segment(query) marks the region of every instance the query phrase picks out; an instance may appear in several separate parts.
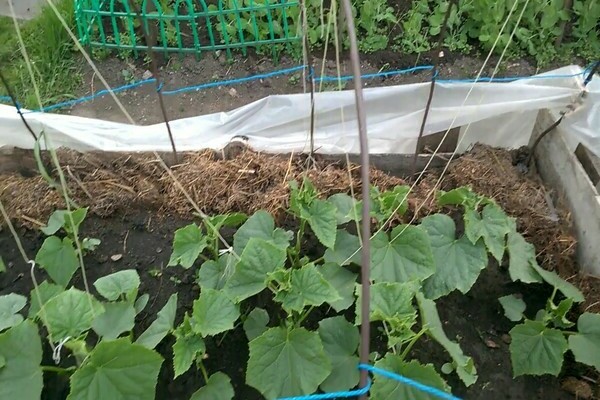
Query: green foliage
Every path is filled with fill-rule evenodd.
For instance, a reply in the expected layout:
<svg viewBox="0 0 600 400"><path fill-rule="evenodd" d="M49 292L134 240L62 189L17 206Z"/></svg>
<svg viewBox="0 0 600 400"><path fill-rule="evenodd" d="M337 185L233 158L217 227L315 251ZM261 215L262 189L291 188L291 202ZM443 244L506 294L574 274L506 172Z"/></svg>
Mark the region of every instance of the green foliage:
<svg viewBox="0 0 600 400"><path fill-rule="evenodd" d="M192 317L190 321L193 332L205 336L212 336L228 330L233 329L235 321L239 318L239 310L237 305L232 302L224 291L218 291L209 289L202 292L198 300L194 301Z"/></svg>
<svg viewBox="0 0 600 400"><path fill-rule="evenodd" d="M508 295L502 297L498 299L502 306L504 310L504 314L510 321L517 322L523 319L524 315L523 314L526 308L526 304L522 299L517 297L513 295Z"/></svg>
<svg viewBox="0 0 600 400"><path fill-rule="evenodd" d="M286 397L315 392L319 385L328 377L332 370L331 363L325 352L319 334L302 328L289 329L277 327L268 330L260 336L249 343L250 354L247 371L247 383L258 390L269 400L281 397Z"/></svg>
<svg viewBox="0 0 600 400"><path fill-rule="evenodd" d="M574 0L571 12L566 10L564 0L547 0L535 2L529 2L521 15L525 2L520 0L510 18L507 18L514 3L510 0L460 0L451 13L447 26L448 33L443 45L453 51L469 52L472 47L479 47L486 51L490 50L497 40L495 50L499 55L508 43L512 32L516 31L508 48L508 56L533 56L541 67L558 56L575 54L593 60L600 47L600 35L598 23L600 16L600 7L596 0ZM445 14L450 1L418 0L412 2L412 7L402 19L404 34L397 38L399 46L405 51L419 53L430 49L429 39L440 33ZM563 22L569 22L573 28L566 31L562 47L556 47L555 42L563 33L561 27ZM499 31L506 20L506 25L501 35Z"/></svg>
<svg viewBox="0 0 600 400"><path fill-rule="evenodd" d="M27 300L25 297L14 293L11 294L0 296L0 332L8 328L10 328L19 324L23 321L23 316L19 312L25 307Z"/></svg>
<svg viewBox="0 0 600 400"><path fill-rule="evenodd" d="M36 256L35 262L46 270L51 279L62 287L67 286L78 267L78 260L75 248L72 240L68 238L61 239L55 236L51 236L46 238Z"/></svg>
<svg viewBox="0 0 600 400"><path fill-rule="evenodd" d="M201 388L193 394L190 400L202 400L206 399L217 400L231 400L234 396L234 390L229 378L227 375L221 372L217 372L208 379L205 386Z"/></svg>
<svg viewBox="0 0 600 400"><path fill-rule="evenodd" d="M197 259L202 251L207 247L207 238L202 233L200 227L195 224L191 224L183 228L178 229L175 233L175 236L173 244L173 250L168 265L171 266L180 265L186 269L191 267Z"/></svg>
<svg viewBox="0 0 600 400"><path fill-rule="evenodd" d="M550 374L557 375L560 373L563 361L563 356L568 347L567 341L561 331L546 327L543 322L535 321L526 321L525 323L514 327L510 332L511 338L510 350L511 354L511 360L515 377L525 374L534 375Z"/></svg>
<svg viewBox="0 0 600 400"><path fill-rule="evenodd" d="M149 327L140 335L136 341L136 343L144 346L150 349L154 349L164 338L169 333L172 331L177 308L177 293L171 295L163 308L157 313L157 317Z"/></svg>
<svg viewBox="0 0 600 400"><path fill-rule="evenodd" d="M243 327L249 342L250 341L263 334L267 329L267 325L270 319L267 311L261 308L254 308L248 315L245 320L243 326Z"/></svg>
<svg viewBox="0 0 600 400"><path fill-rule="evenodd" d="M103 341L97 345L86 361L71 377L71 391L67 399L72 400L86 399L109 400L129 398L144 400L153 400L155 396L155 388L158 376L163 360L159 354L152 350L137 344L131 344L126 338L110 341Z"/></svg>
<svg viewBox="0 0 600 400"><path fill-rule="evenodd" d="M41 397L43 382L41 365L42 357L42 343L36 325L30 321L25 321L0 334L0 388L0 398L7 399L35 400Z"/></svg>
<svg viewBox="0 0 600 400"><path fill-rule="evenodd" d="M435 214L422 219L421 225L429 236L435 262L436 272L424 282L424 291L428 298L435 299L448 294L457 289L463 293L467 293L476 281L479 274L488 264L487 249L482 241L471 242L466 235L456 239L456 228L453 220L448 216L441 214Z"/></svg>
<svg viewBox="0 0 600 400"><path fill-rule="evenodd" d="M140 279L136 270L124 270L99 278L94 282L94 286L100 295L109 301L115 301L120 298L135 299L140 283Z"/></svg>
<svg viewBox="0 0 600 400"><path fill-rule="evenodd" d="M44 322L49 333L54 341L57 342L67 338L77 338L90 329L95 318L103 313L104 309L103 305L99 302L91 295L77 289L72 288L55 296L46 303L44 308L45 310Z"/></svg>
<svg viewBox="0 0 600 400"><path fill-rule="evenodd" d="M64 291L64 288L59 285L54 284L44 281L36 288L32 289L30 296L30 306L28 316L28 318L33 319L37 318L41 308L51 299Z"/></svg>
<svg viewBox="0 0 600 400"><path fill-rule="evenodd" d="M391 354L387 354L384 358L376 362L375 367L383 369L398 374L428 386L449 392L450 388L435 370L431 364L423 365L416 361L406 362L399 356ZM383 377L376 376L372 387L371 394L372 398L376 400L393 399L432 400L436 398L412 386L406 385L400 382Z"/></svg>
<svg viewBox="0 0 600 400"><path fill-rule="evenodd" d="M328 392L343 391L348 390L356 386L359 381L359 371L357 367L359 360L357 353L360 340L358 329L349 322L342 315L330 318L324 319L319 322L319 327L318 332L322 342L325 351L332 363L332 370L329 376L320 385L321 390Z"/></svg>
<svg viewBox="0 0 600 400"><path fill-rule="evenodd" d="M92 324L92 328L98 335L104 339L111 340L115 339L125 332L129 332L133 329L135 322L135 310L133 304L126 302L116 302L112 303L108 303L104 305L104 312L96 317Z"/></svg>
<svg viewBox="0 0 600 400"><path fill-rule="evenodd" d="M435 273L435 264L430 242L426 233L422 228L408 225L400 225L391 230L391 235L385 232L378 233L371 241L371 279L376 282L404 282L417 279L422 281Z"/></svg>
<svg viewBox="0 0 600 400"><path fill-rule="evenodd" d="M50 7L44 6L38 16L29 21L20 22L20 26L23 40L32 64L33 73L40 92L41 99L44 106L71 99L82 82L80 66L73 52L73 42L65 29ZM36 110L39 106L25 61L21 54L12 19L8 17L0 17L0 62L3 66L3 72L22 106ZM73 0L59 0L54 3L70 28L76 32ZM0 95L7 95L5 88L0 84Z"/></svg>
<svg viewBox="0 0 600 400"><path fill-rule="evenodd" d="M573 353L577 361L594 367L598 370L600 370L600 314L584 313L579 318L577 324L578 333L569 337L569 348Z"/></svg>

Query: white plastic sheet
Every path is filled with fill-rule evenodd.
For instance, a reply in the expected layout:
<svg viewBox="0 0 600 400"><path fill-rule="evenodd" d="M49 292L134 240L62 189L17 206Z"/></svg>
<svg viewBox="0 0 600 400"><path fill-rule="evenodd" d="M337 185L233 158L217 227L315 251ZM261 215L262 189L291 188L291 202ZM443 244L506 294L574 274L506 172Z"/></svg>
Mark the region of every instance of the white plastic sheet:
<svg viewBox="0 0 600 400"><path fill-rule="evenodd" d="M576 99L582 91L582 76L563 78L519 80L511 83L442 83L437 85L425 131L425 135L461 126L460 152L477 142L509 148L515 148L528 143L538 110L543 109L561 110ZM310 103L308 94L270 96L234 110L172 121L171 125L178 151L200 150L206 148L221 149L237 136L245 136L253 149L266 152L307 152L309 144ZM51 138L52 145L83 151L95 150L116 152L169 151L171 147L164 124L137 126L100 120L55 114L27 113L26 118L35 131L45 131ZM405 154L414 152L429 89L429 83L364 89L370 152L374 154ZM360 152L353 91L316 93L315 146L320 153L335 154L346 153L355 154ZM565 120L562 125L568 133L600 155L600 84L593 80L583 107ZM13 107L0 105L0 146L32 148L34 143ZM570 75L583 71L579 66L568 66L541 75Z"/></svg>

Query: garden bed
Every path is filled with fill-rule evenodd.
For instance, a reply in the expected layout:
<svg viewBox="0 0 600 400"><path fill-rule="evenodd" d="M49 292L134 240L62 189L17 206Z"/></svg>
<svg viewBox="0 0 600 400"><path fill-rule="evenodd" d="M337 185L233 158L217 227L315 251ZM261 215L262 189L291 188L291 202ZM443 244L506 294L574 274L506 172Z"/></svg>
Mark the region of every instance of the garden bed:
<svg viewBox="0 0 600 400"><path fill-rule="evenodd" d="M84 258L89 283L120 270L135 269L141 280L139 294L149 293L148 306L137 315L133 336L137 337L149 327L173 293L178 293L175 327L179 325L200 294L196 267L169 266L175 231L192 222L194 209L173 181L150 155L107 155L60 152L59 156L74 203L89 207L88 216L81 226L80 237L98 238L102 243ZM513 378L509 348L509 332L515 324L505 317L497 298L512 294L522 295L527 305L526 317L534 319L535 310L543 309L552 289L549 285L527 285L511 280L506 256L500 264L491 255L487 265L467 295L455 291L437 301L439 315L448 338L459 343L465 355L473 357L479 377L476 383L467 388L454 372L444 376L455 395L468 399L570 399L583 397L592 391L598 396L597 373L575 362L569 352L558 380L551 376ZM537 260L544 269L556 271L563 278L579 287L587 299L568 315L574 322L582 312L600 312L598 279L578 275L574 256L575 240L570 233L569 214L556 197L551 202L545 188L535 176L523 176L513 165L513 154L479 145L470 153L453 162L441 186L444 191L470 184L474 192L494 199L510 216L515 217L518 231L536 246ZM215 154L211 152L185 155L180 165L173 167L174 175L205 214L211 215L240 212L250 215L259 210L267 210L273 215L276 225L297 232L300 223L290 215L289 180L301 180L308 164L305 158L258 154L247 151L240 154ZM40 176L0 175L3 191L0 197L16 225L26 253L31 257L41 248L46 237L39 230L55 210L64 208L61 196ZM263 398L257 390L245 384L248 358L248 340L241 322L232 330L207 339L204 366L212 374L221 371L228 375L235 390L235 399L259 400ZM205 383L202 374L194 367L174 380L172 362L173 335L168 335L155 349L166 358L161 368L156 391L156 399L187 399ZM434 197L427 198L440 173L433 171L422 179L410 196L406 213L391 219L393 225L417 221L440 211L452 216L460 236L465 229L460 208L440 205ZM307 176L324 198L336 193L357 194L361 191L358 167L317 161L316 167L308 169ZM0 295L16 293L28 296L33 287L28 268L24 263L9 231L4 228L0 234L0 251L8 271L0 274ZM433 364L438 372L449 359L443 348L431 337L423 337L412 349L408 358ZM69 382L66 375L45 373L44 399L64 399L69 391ZM263 307L273 319L283 311L279 305L263 292L243 303L240 310L243 315L250 307ZM373 169L371 182L383 192L405 184L403 179ZM313 232L307 232L301 246L302 253L315 260L326 250ZM317 329L321 319L335 314L326 304L314 309L303 324L307 329ZM373 351L386 353L387 340L379 322L373 322ZM233 242L235 229L224 228L220 231L228 243ZM61 366L68 367L75 363L65 348ZM77 271L70 283L83 290L82 277ZM38 283L48 278L44 270L36 269ZM50 348L46 348L43 365L51 365ZM353 322L351 308L341 313ZM96 334L92 331L87 340L95 343ZM346 229L355 234L355 228L351 222ZM100 299L95 287L90 287L92 293ZM561 389L565 381L570 392ZM358 272L352 264L348 270Z"/></svg>

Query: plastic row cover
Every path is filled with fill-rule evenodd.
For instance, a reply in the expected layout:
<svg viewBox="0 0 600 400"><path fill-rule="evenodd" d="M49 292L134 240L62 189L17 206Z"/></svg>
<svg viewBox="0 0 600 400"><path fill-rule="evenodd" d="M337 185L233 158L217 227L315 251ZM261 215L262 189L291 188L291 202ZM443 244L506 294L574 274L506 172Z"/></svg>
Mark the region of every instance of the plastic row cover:
<svg viewBox="0 0 600 400"><path fill-rule="evenodd" d="M520 80L510 83L441 83L437 85L426 127L425 135L461 126L459 151L463 151L476 142L509 148L516 148L528 143L538 110L547 108L558 111L573 103L582 92L582 76L576 77ZM221 149L237 136L245 136L253 149L266 152L298 152L309 151L310 102L308 94L270 96L234 110L172 121L171 125L178 151L189 151L207 148ZM164 124L138 126L57 114L29 113L25 117L36 132L44 131L51 136L51 145L83 151L95 150L115 152L168 151L172 148ZM364 91L366 105L370 152L374 154L405 154L414 152L428 94L430 82L397 86L369 88ZM360 152L353 90L318 93L315 97L315 147L320 153L337 154ZM589 92L582 107L563 121L564 130L600 155L600 84L596 78L587 88ZM32 148L34 143L13 107L0 105L0 146ZM541 75L567 75L579 73L583 70L576 66L569 66Z"/></svg>

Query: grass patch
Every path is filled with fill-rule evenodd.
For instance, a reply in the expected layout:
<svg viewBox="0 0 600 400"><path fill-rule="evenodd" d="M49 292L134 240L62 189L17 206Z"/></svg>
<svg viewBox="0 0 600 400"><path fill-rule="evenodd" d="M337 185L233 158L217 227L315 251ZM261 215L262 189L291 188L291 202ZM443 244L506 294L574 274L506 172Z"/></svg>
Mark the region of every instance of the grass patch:
<svg viewBox="0 0 600 400"><path fill-rule="evenodd" d="M39 88L42 104L45 106L74 97L73 93L81 82L80 69L76 62L73 42L52 9L48 7L44 7L39 15L34 19L20 23L24 44L31 60L36 82ZM39 107L25 61L21 54L12 18L8 17L0 17L0 63L2 70L13 89L19 102L25 107L35 109ZM71 29L75 29L74 4L73 0L61 0L55 4L69 25ZM0 86L0 94L7 95L6 88Z"/></svg>

